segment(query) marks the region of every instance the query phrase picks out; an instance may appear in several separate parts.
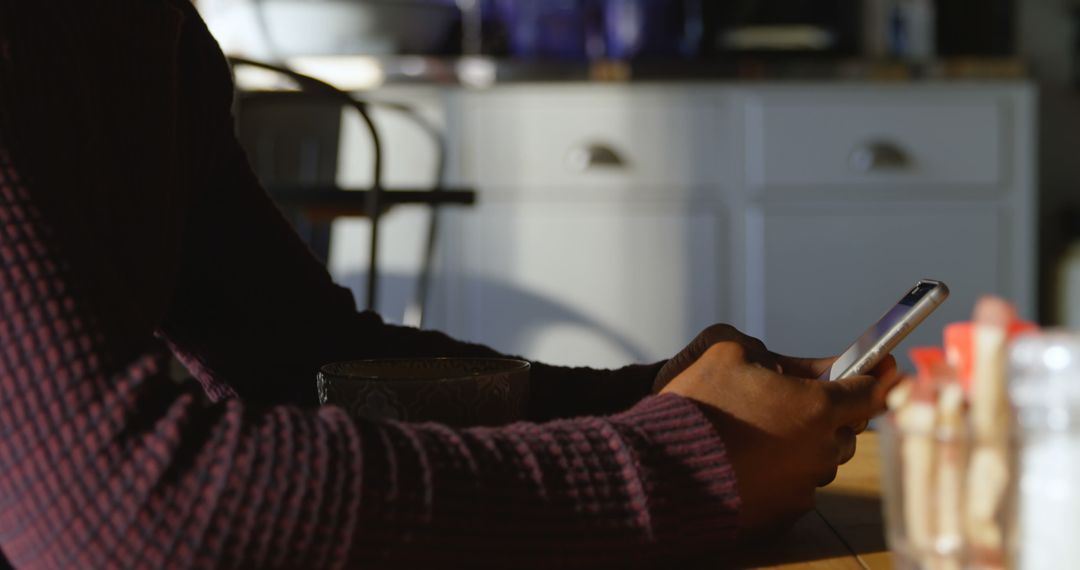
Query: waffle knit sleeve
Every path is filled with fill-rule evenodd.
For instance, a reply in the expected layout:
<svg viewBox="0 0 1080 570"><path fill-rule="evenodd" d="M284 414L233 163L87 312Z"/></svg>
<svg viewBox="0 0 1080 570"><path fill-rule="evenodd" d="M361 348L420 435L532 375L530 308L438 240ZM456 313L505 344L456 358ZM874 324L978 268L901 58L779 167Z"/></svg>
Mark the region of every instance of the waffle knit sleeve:
<svg viewBox="0 0 1080 570"><path fill-rule="evenodd" d="M623 413L492 428L456 430L433 424L352 421L336 408L318 410L233 398L208 403L199 386L172 384L162 372L162 350L153 332L173 311L194 209L204 198L187 192L213 170L200 168L191 130L208 123L197 119L214 112L182 80L193 61L175 57L200 36L190 34L191 10L183 1L109 0L94 3L0 0L0 546L15 565L30 567L428 567L438 565L481 567L624 567L710 552L731 541L739 502L723 443L695 405L676 396L647 397ZM252 388L259 379L242 365L229 370L227 381ZM278 358L272 346L261 357Z"/></svg>
<svg viewBox="0 0 1080 570"><path fill-rule="evenodd" d="M50 227L34 204L33 193L10 163L0 167L0 408L0 544L15 565L62 568L163 567L423 567L467 564L473 567L623 567L706 554L733 538L738 503L733 474L721 441L695 405L677 396L650 397L620 415L488 428L454 430L440 425L350 421L338 408L309 411L291 407L248 407L236 399L206 405L187 387L174 386L160 374L160 360L149 354L121 363L93 323L101 317L83 309L79 283L68 273L60 245L49 242Z"/></svg>

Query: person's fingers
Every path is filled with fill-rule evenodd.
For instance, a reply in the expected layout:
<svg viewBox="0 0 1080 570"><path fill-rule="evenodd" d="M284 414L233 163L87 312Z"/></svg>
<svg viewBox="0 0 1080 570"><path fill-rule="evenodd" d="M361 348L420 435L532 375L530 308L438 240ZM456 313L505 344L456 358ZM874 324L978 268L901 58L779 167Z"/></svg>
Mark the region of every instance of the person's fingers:
<svg viewBox="0 0 1080 570"><path fill-rule="evenodd" d="M735 340L741 341L745 335L730 325L722 324L715 324L706 328L693 339L690 344L664 364L654 379L653 392L658 393L674 378L691 366L713 345L719 342Z"/></svg>
<svg viewBox="0 0 1080 570"><path fill-rule="evenodd" d="M752 363L750 352L744 344L740 342L732 340L727 340L712 344L705 352L702 356L708 358L713 366L726 367L733 367Z"/></svg>
<svg viewBox="0 0 1080 570"><path fill-rule="evenodd" d="M838 449L837 459L836 461L838 465L845 464L853 458L856 452L857 442L856 431L850 427L842 426L836 430L836 437Z"/></svg>
<svg viewBox="0 0 1080 570"><path fill-rule="evenodd" d="M895 358L890 353L878 363L869 373L870 375L880 379L888 380L899 373Z"/></svg>
<svg viewBox="0 0 1080 570"><path fill-rule="evenodd" d="M748 361L778 374L785 374L785 369L776 359L773 353L764 348L763 343L760 347L750 346L748 352L747 357Z"/></svg>
<svg viewBox="0 0 1080 570"><path fill-rule="evenodd" d="M867 377L876 379L876 385L873 387L871 397L878 409L871 415L848 425L856 434L862 433L868 426L870 418L883 410L885 398L888 392L901 378L894 358L889 354L873 369Z"/></svg>
<svg viewBox="0 0 1080 570"><path fill-rule="evenodd" d="M836 477L838 472L838 467L835 465L833 465L825 471L819 478L817 484L818 487L822 487L826 486L834 481Z"/></svg>
<svg viewBox="0 0 1080 570"><path fill-rule="evenodd" d="M673 379L694 363L699 354L693 354L686 351L677 354L666 362L661 368L654 379L653 392L658 392Z"/></svg>
<svg viewBox="0 0 1080 570"><path fill-rule="evenodd" d="M857 444L857 438L855 432L849 427L841 426L834 432L834 439L829 446L831 453L826 465L822 467L821 473L817 477L817 487L824 487L834 481L838 473L838 466L849 462L855 455Z"/></svg>
<svg viewBox="0 0 1080 570"><path fill-rule="evenodd" d="M782 366L783 373L787 375L805 378L819 378L827 372L838 357L809 358L792 357L773 353L774 360ZM889 378L898 373L896 361L891 354L882 359L868 375L880 378Z"/></svg>
<svg viewBox="0 0 1080 570"><path fill-rule="evenodd" d="M884 410L884 401L887 390L882 389L882 381L872 376L855 376L823 384L831 398L834 426L855 426L867 421Z"/></svg>
<svg viewBox="0 0 1080 570"><path fill-rule="evenodd" d="M658 393L674 378L693 365L713 346L719 343L730 342L741 344L745 350L745 361L783 374L784 368L776 362L776 356L769 351L761 340L743 333L734 327L724 324L716 324L708 327L696 336L688 346L666 362L662 367L654 379L653 392Z"/></svg>
<svg viewBox="0 0 1080 570"><path fill-rule="evenodd" d="M768 350L765 344L760 339L745 334L733 327L725 326L723 329L718 329L721 336L720 340L729 340L738 342L742 344L746 350L746 360L764 368L781 373L783 369L778 363L774 354Z"/></svg>
<svg viewBox="0 0 1080 570"><path fill-rule="evenodd" d="M820 358L802 358L785 356L773 353L775 359L780 365L785 375L793 376L803 378L818 378L828 370L836 359L836 357Z"/></svg>

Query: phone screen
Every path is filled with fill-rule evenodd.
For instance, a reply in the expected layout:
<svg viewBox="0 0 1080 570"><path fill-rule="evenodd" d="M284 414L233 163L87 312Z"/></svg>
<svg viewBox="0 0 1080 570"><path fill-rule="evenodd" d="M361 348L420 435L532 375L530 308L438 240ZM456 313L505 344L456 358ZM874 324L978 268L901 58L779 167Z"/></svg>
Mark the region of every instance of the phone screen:
<svg viewBox="0 0 1080 570"><path fill-rule="evenodd" d="M848 372L862 361L862 365L854 373L864 373L890 351L943 300L947 290L940 282L924 281L919 282L873 325L862 334L834 363L830 369L821 378L826 379L836 379ZM929 293L936 290L943 294L928 299Z"/></svg>

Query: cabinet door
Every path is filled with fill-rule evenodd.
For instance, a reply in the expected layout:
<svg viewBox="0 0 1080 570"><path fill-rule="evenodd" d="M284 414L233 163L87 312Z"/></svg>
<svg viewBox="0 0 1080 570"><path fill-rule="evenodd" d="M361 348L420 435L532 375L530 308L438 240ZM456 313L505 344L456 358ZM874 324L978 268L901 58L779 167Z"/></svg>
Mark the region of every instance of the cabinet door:
<svg viewBox="0 0 1080 570"><path fill-rule="evenodd" d="M781 91L754 97L746 108L747 179L752 189L773 193L786 189L801 193L817 188L855 187L861 190L881 192L900 186L905 192L918 187L950 191L975 187L991 195L1005 176L1007 166L1003 161L1009 140L1013 107L996 93L930 90L831 90Z"/></svg>
<svg viewBox="0 0 1080 570"><path fill-rule="evenodd" d="M465 268L459 275L462 288L457 318L450 321L450 333L512 353L555 364L608 367L669 357L706 325L722 318L719 271L722 262L717 246L721 227L716 208L695 211L691 206L657 205L535 203L485 205L463 216Z"/></svg>
<svg viewBox="0 0 1080 570"><path fill-rule="evenodd" d="M431 219L430 208L419 205L405 205L396 207L384 215L380 223L378 296L376 310L388 323L416 325L408 316L409 312L416 309L415 303ZM364 308L370 257L370 221L365 218L340 218L333 225L328 270L338 284L350 288L359 308ZM437 329L445 320L447 264L444 260L451 236L443 223L438 235L424 318L424 327ZM445 218L448 212L444 211L439 214Z"/></svg>
<svg viewBox="0 0 1080 570"><path fill-rule="evenodd" d="M901 297L908 287L921 277L943 280L951 289L950 299L902 344L896 356L904 364L909 346L940 345L942 328L946 323L969 319L976 299L983 294L993 293L1010 297L1008 269L1009 225L993 203L942 203L934 204L873 204L822 206L767 206L751 208L747 219L746 306L750 332L761 337L771 349L788 354L814 356L838 354Z"/></svg>

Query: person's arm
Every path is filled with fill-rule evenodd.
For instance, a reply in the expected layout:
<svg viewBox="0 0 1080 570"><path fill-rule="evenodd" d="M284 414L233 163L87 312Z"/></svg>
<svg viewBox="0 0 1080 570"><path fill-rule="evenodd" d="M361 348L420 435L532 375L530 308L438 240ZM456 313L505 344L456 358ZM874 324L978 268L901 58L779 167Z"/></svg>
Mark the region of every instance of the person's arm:
<svg viewBox="0 0 1080 570"><path fill-rule="evenodd" d="M179 42L184 14L165 2L107 0L84 5L0 0L0 505L0 545L16 566L83 567L420 567L436 565L523 567L636 565L659 557L699 554L731 544L739 504L732 468L715 428L689 399L671 395L648 398L625 413L542 424L523 423L496 429L461 429L390 422L352 422L340 409L253 405L234 399L208 405L194 385L176 386L163 375L161 351L150 335L174 296L172 256L184 248L187 170L172 163L189 155L169 144L186 124L158 111L184 98L163 88L182 75L165 55ZM220 373L255 396L267 366L239 363ZM290 361L282 343L250 356L265 362ZM44 37L32 31L47 20L56 36ZM146 69L140 57L160 64ZM393 342L393 333L374 341Z"/></svg>
<svg viewBox="0 0 1080 570"><path fill-rule="evenodd" d="M653 397L618 416L490 429L455 430L440 426L377 422L354 424L336 407L314 412L285 406L260 408L233 400L205 407L191 390L175 386L160 373L160 361L148 355L116 367L103 365L116 359L108 344L97 343L96 319L81 306L79 281L64 270L58 246L32 237L48 233L31 200L9 198L31 194L5 166L0 183L0 216L10 219L21 209L31 221L0 236L0 266L0 288L18 293L0 299L2 338L0 421L0 544L16 566L91 567L138 564L154 567L416 567L461 563L523 567L589 567L630 564L657 557L702 554L734 538L738 502L732 469L713 428L689 400L671 396Z"/></svg>
<svg viewBox="0 0 1080 570"><path fill-rule="evenodd" d="M491 348L454 340L440 333L384 324L378 314L357 312L350 291L334 284L323 266L314 258L261 188L233 132L229 111L233 87L223 58L200 22L194 18L185 26L179 72L186 106L199 109L196 119L185 125L184 138L192 144L188 168L198 192L189 198L174 294L160 331L185 363L214 396L233 389L250 402L315 404L314 374L322 364L344 360L381 357L497 355ZM530 417L538 420L622 411L649 394L658 365L630 366L617 371L566 368L535 363L531 376Z"/></svg>
<svg viewBox="0 0 1080 570"><path fill-rule="evenodd" d="M186 365L213 391L224 378L245 399L270 403L315 404L314 376L320 365L340 360L406 356L497 356L498 352L483 346L457 341L441 333L386 324L373 312L357 313L350 291L334 284L326 271L303 245L257 182L236 139L227 135L206 178L207 189L194 197L185 233L175 295L161 330ZM658 365L636 365L614 371L561 367L535 363L531 375L530 417L539 420L580 415L613 413L625 409L649 394Z"/></svg>
<svg viewBox="0 0 1080 570"><path fill-rule="evenodd" d="M617 566L705 553L734 539L738 503L733 472L715 430L693 403L676 395L649 398L623 414L543 424L518 424L499 429L464 429L386 422L353 423L336 407L311 412L292 407L248 407L236 399L204 406L191 387L176 386L161 374L161 360L148 354L123 363L95 324L109 318L87 310L81 283L93 276L73 275L34 199L36 192L10 163L0 161L0 291L0 502L0 545L16 566L87 567L140 564L150 567L420 567L450 564L539 568Z"/></svg>

